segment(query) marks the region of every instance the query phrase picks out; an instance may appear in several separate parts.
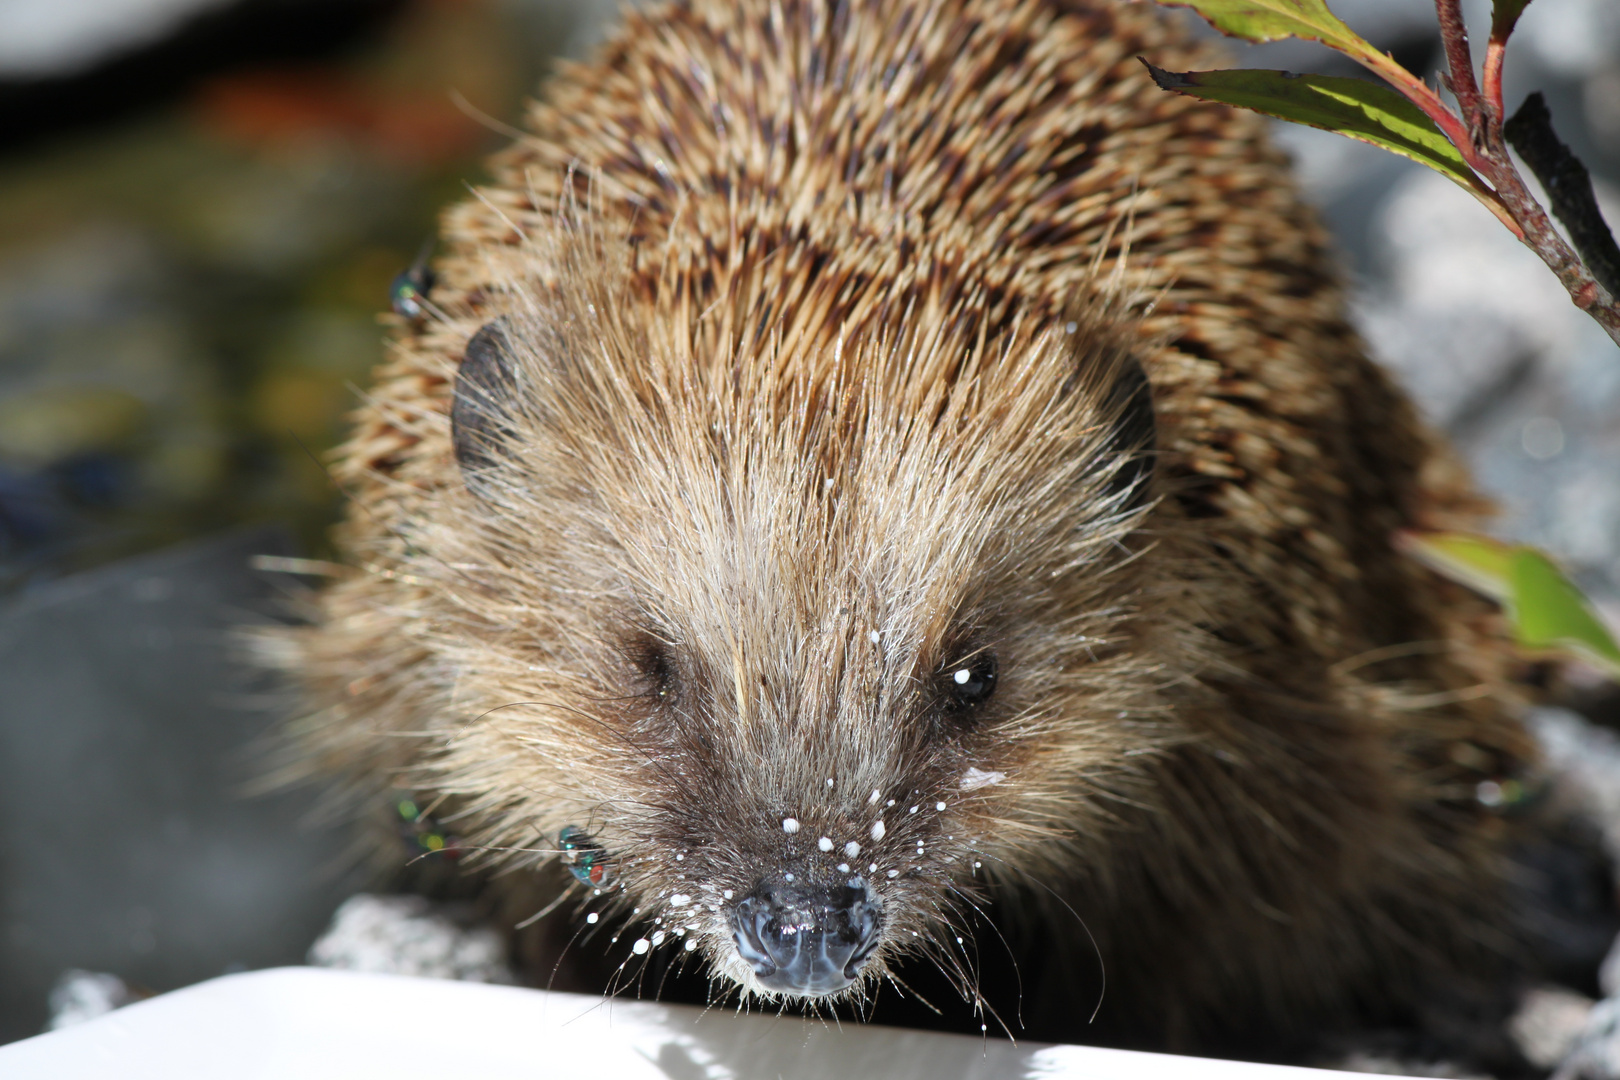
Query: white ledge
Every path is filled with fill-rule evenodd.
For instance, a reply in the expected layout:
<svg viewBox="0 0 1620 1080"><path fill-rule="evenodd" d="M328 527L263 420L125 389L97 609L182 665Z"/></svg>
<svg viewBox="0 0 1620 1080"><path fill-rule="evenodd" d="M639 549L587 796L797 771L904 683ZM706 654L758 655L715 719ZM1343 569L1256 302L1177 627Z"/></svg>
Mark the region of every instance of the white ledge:
<svg viewBox="0 0 1620 1080"><path fill-rule="evenodd" d="M770 1080L987 1080L1084 1077L1088 1080L1324 1080L1337 1074L1315 1070L1064 1045L1020 1043L852 1024L837 1026L799 1019L458 982L302 968L284 968L227 976L137 1003L74 1027L0 1047L0 1075L9 1080L254 1080L416 1080L526 1080L530 1078L688 1080L760 1077Z"/></svg>

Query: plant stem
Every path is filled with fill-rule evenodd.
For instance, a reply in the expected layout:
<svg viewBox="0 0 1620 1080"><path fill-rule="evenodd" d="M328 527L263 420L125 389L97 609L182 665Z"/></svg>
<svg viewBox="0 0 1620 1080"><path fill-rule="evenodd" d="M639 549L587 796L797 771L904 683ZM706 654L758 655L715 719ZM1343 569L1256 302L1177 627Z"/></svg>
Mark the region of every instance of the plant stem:
<svg viewBox="0 0 1620 1080"><path fill-rule="evenodd" d="M1493 35L1488 44L1482 75L1483 92L1493 120L1500 123L1504 115L1503 95L1501 82L1506 43L1505 39L1499 40Z"/></svg>
<svg viewBox="0 0 1620 1080"><path fill-rule="evenodd" d="M1476 83L1466 25L1461 12L1460 0L1435 0L1447 62L1447 85L1457 100L1462 117L1467 126L1475 150L1484 149L1483 136L1487 135L1491 126L1489 113ZM1458 149L1467 154L1467 150L1459 144Z"/></svg>
<svg viewBox="0 0 1620 1080"><path fill-rule="evenodd" d="M1457 100L1465 133L1459 140L1448 125L1440 125L1467 162L1491 187L1497 200L1516 224L1515 233L1551 269L1570 294L1574 303L1602 326L1616 344L1620 344L1620 306L1555 229L1549 217L1529 191L1512 160L1503 137L1500 77L1505 32L1500 43L1494 34L1487 52L1484 95L1475 80L1472 57L1459 0L1435 0L1448 67L1447 84ZM1414 103L1429 111L1424 102L1413 97Z"/></svg>

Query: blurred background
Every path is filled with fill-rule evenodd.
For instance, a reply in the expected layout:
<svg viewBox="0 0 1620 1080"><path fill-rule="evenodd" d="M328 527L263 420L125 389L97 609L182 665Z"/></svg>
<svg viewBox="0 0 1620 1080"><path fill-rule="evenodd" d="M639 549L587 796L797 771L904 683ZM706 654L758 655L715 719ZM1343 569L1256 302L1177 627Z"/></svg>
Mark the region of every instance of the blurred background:
<svg viewBox="0 0 1620 1080"><path fill-rule="evenodd" d="M0 1042L34 1033L46 1022L49 990L71 968L114 973L135 992L165 990L230 970L300 961L339 901L357 887L335 835L301 827L298 797L242 799L275 712L274 698L233 660L228 628L286 614L297 584L260 556L321 556L341 499L319 464L382 350L378 323L393 278L425 249L439 209L481 178L479 162L556 56L584 54L613 11L611 0L0 0ZM1485 488L1503 504L1499 532L1549 548L1620 623L1620 351L1572 305L1550 274L1465 193L1413 163L1326 133L1287 126L1278 132L1335 233L1355 290L1356 319L1375 350L1464 449ZM1594 171L1611 223L1620 218L1620 5L1611 0L1535 0L1508 55L1509 108L1533 88L1545 91L1559 132ZM1432 71L1440 55L1430 0L1332 0L1351 25L1415 71ZM1322 48L1292 41L1242 50L1245 65L1354 75ZM1576 679L1566 696L1595 720L1615 722L1613 689Z"/></svg>

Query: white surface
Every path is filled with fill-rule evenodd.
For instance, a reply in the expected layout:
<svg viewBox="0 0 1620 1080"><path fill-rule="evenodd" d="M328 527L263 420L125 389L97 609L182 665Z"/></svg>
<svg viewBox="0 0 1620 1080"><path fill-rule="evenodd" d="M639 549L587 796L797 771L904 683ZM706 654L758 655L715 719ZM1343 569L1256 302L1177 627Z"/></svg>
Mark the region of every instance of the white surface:
<svg viewBox="0 0 1620 1080"><path fill-rule="evenodd" d="M1082 1047L999 1041L847 1024L838 1027L786 1017L751 1015L467 983L300 968L283 968L221 978L136 1004L78 1026L0 1047L0 1076L8 1080L178 1080L280 1078L303 1080L525 1080L529 1078L691 1080L867 1080L973 1080L1082 1077L1091 1080L1318 1080L1345 1074Z"/></svg>

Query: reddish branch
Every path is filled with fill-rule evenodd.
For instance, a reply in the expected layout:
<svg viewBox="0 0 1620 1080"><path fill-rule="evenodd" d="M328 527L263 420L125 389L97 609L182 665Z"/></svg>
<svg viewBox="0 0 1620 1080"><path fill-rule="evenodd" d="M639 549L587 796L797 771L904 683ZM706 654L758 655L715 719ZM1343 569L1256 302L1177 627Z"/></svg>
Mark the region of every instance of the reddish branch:
<svg viewBox="0 0 1620 1080"><path fill-rule="evenodd" d="M1501 96L1501 57L1507 34L1493 34L1486 58L1484 91L1476 81L1466 29L1458 0L1435 0L1448 67L1447 85L1456 98L1466 138L1453 140L1469 166L1488 183L1505 211L1515 221L1522 241L1540 257L1566 287L1577 306L1588 313L1620 344L1620 305L1611 291L1605 289L1552 225L1548 215L1531 194L1510 157L1504 139ZM1591 214L1568 200L1561 204L1555 186L1543 181L1562 219L1569 223L1565 210L1578 217L1586 229L1591 230ZM1598 214L1597 223L1612 250L1614 242ZM1440 123L1441 129L1451 136L1458 118L1452 113L1452 124ZM1531 131L1538 121L1531 117L1518 130ZM1545 134L1557 143L1547 120ZM1574 190L1574 184L1563 184L1563 189ZM1570 160L1574 157L1558 143ZM1590 212L1597 213L1594 200ZM1427 103L1413 99L1421 107Z"/></svg>

